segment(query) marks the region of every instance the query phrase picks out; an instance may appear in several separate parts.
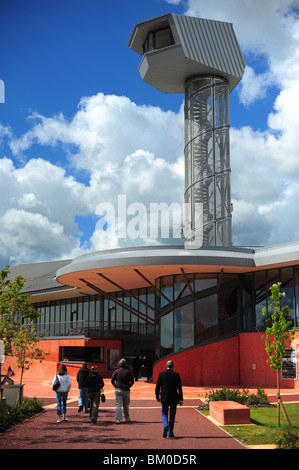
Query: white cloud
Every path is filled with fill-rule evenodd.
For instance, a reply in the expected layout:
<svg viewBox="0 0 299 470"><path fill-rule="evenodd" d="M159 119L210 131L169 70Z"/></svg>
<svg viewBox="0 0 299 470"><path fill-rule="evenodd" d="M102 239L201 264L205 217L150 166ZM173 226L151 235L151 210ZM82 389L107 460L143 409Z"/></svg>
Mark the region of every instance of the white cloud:
<svg viewBox="0 0 299 470"><path fill-rule="evenodd" d="M140 202L147 205L153 202L182 202L184 190L183 129L183 108L177 113L150 106L138 106L127 97L100 93L81 99L76 114L69 120L62 113L47 117L37 114L32 115L30 130L17 138L8 127L0 126L0 143L9 142L12 158L0 158L0 186L5 197L0 207L0 239L2 247L1 263L30 261L71 257L82 252L110 248L125 243L107 232L94 230L97 221L96 208L100 202L109 202L116 207L118 194L126 194L127 203ZM260 130L254 124L231 130L231 182L234 207L233 218L234 245L265 245L290 241L299 238L298 228L299 164L298 154L299 102L299 23L296 14L291 14L291 8L299 5L299 0L253 0L249 2L237 0L211 0L207 2L189 0L187 14L232 22L242 49L249 55L262 59L263 69L255 70L254 65L249 64L242 82L237 89L241 104L249 110L254 103L264 105L268 90L274 85L277 89L277 97L268 116L268 127ZM49 147L67 159L66 169L41 158ZM89 216L94 224L88 236L81 234L75 218ZM36 144L40 150L39 157L26 162L26 153ZM14 166L14 157L25 162L22 166ZM170 0L170 4L178 4L179 0ZM156 239L144 242L157 243Z"/></svg>
<svg viewBox="0 0 299 470"><path fill-rule="evenodd" d="M241 103L247 106L259 99L262 99L266 97L267 91L268 86L272 84L272 80L268 73L256 74L253 68L249 66L247 66L243 77L241 86L239 92L240 99Z"/></svg>
<svg viewBox="0 0 299 470"><path fill-rule="evenodd" d="M6 202L1 208L3 245L6 258L28 261L42 257L69 257L72 251L95 250L118 246L119 242L116 238L92 229L89 241L79 243L81 235L75 221L75 217L91 215L96 226L97 218L94 213L99 202L110 202L116 206L118 195L125 193L128 205L133 202L141 202L148 206L152 202L183 202L184 179L183 152L183 119L182 110L178 113L161 111L158 107L138 106L127 98L100 94L83 98L74 117L68 121L62 114L48 118L35 114L32 119L32 128L22 136L10 140L10 147L14 155L19 157L35 144L39 144L42 154L42 146L65 152L74 176L67 176L65 169L40 158L30 160L20 168L15 168L11 160L3 157L0 168L0 185L3 181L7 195ZM84 184L76 180L81 171L89 175L89 182ZM17 225L26 227L25 231L14 226L13 219ZM47 244L43 235L47 232ZM70 153L75 146L76 154ZM29 223L24 224L26 217ZM31 226L31 241L29 235Z"/></svg>

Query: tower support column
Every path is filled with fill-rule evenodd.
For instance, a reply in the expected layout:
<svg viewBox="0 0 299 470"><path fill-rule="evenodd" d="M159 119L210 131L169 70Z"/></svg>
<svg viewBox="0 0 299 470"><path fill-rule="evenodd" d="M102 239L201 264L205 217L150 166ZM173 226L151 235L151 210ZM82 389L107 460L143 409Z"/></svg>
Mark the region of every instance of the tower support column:
<svg viewBox="0 0 299 470"><path fill-rule="evenodd" d="M184 150L185 158L185 203L189 203L191 208L190 213L189 230L195 234L196 229L202 231L203 246L232 246L231 218L230 157L229 132L229 86L226 79L216 76L198 76L185 81L185 146ZM202 207L202 226L198 228L197 207Z"/></svg>

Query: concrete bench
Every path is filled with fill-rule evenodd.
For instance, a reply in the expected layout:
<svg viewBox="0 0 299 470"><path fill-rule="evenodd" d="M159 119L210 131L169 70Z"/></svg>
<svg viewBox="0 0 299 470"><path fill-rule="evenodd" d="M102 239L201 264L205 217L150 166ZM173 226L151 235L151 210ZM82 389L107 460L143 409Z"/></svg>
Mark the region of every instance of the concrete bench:
<svg viewBox="0 0 299 470"><path fill-rule="evenodd" d="M246 406L233 401L209 401L210 416L222 424L225 425L250 424L250 408Z"/></svg>

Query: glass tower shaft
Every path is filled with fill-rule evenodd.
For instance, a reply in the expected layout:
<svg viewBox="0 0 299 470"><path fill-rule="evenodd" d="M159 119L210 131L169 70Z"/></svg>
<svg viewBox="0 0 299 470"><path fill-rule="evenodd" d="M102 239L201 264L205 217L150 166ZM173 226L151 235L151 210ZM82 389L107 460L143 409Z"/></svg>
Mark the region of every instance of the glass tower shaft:
<svg viewBox="0 0 299 470"><path fill-rule="evenodd" d="M190 212L189 229L193 236L197 230L201 230L202 242L203 246L232 246L231 218L230 171L229 118L229 91L228 82L223 78L215 76L201 76L187 80L185 84L185 201L191 208ZM198 206L202 212L200 226L198 226L198 218L196 213Z"/></svg>

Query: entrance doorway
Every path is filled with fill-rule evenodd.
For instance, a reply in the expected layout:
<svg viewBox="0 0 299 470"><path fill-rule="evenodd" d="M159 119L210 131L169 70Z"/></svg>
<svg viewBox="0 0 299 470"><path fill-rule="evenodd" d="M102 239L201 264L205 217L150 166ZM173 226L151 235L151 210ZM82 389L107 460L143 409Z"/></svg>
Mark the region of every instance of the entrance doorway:
<svg viewBox="0 0 299 470"><path fill-rule="evenodd" d="M145 360L146 356L148 356L153 364L155 360L155 338L149 338L149 336L143 337L139 335L133 338L127 336L123 338L123 344L122 346L123 356L126 360L129 367L131 367L134 359L138 354L142 361L142 365L140 371L140 378L147 379L147 373L145 365L146 361Z"/></svg>

